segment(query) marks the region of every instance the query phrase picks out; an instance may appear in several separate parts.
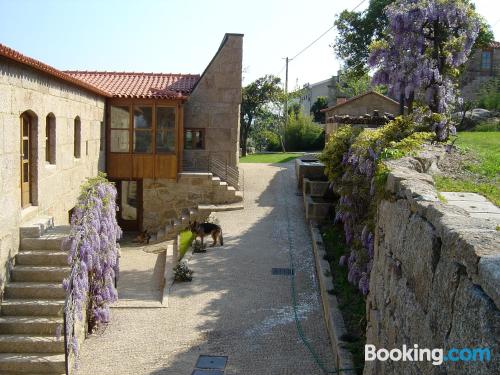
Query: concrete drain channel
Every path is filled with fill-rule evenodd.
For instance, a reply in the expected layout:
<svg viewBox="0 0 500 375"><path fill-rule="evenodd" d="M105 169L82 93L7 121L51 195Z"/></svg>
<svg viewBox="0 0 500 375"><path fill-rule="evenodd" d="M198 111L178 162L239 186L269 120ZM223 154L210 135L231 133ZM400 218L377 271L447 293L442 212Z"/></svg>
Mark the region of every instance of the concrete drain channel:
<svg viewBox="0 0 500 375"><path fill-rule="evenodd" d="M200 355L197 362L194 370L191 375L224 375L224 370L226 366L228 358L227 356L220 356Z"/></svg>

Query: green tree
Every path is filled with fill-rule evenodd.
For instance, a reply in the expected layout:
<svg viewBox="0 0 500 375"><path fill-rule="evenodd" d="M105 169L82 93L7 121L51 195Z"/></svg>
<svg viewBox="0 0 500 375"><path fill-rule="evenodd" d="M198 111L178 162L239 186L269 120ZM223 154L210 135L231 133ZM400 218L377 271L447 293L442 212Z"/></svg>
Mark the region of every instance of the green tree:
<svg viewBox="0 0 500 375"><path fill-rule="evenodd" d="M356 76L361 76L367 73L368 67L369 46L373 40L383 39L388 22L385 12L386 6L395 2L397 0L371 0L367 9L361 12L354 12L346 10L340 13L335 23L338 33L333 47L338 57L344 61L346 69ZM475 48L481 48L488 45L494 38L491 28L485 20L481 18L481 26L479 35L475 43Z"/></svg>
<svg viewBox="0 0 500 375"><path fill-rule="evenodd" d="M310 111L313 116L314 122L319 123L325 123L325 114L320 111L328 107L328 101L327 97L321 96L319 96L313 104Z"/></svg>
<svg viewBox="0 0 500 375"><path fill-rule="evenodd" d="M247 140L255 122L259 117L264 115L268 106L276 105L282 102L283 92L280 86L281 81L280 78L270 75L266 75L244 87L242 91L242 100L240 114L240 143L242 150L242 156L246 156Z"/></svg>

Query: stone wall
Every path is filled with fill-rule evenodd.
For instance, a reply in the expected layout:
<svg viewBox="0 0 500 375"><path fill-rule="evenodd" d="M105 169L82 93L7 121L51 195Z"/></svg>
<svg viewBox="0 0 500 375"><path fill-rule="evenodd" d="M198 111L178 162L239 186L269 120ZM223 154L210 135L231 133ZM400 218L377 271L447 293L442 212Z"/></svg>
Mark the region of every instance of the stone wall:
<svg viewBox="0 0 500 375"><path fill-rule="evenodd" d="M417 344L421 348L442 348L446 351L451 348L489 347L493 353L491 362L447 362L440 366L434 366L429 362L406 362L380 361L366 362L364 375L388 374L500 374L500 362L498 358L500 331L500 234L489 221L472 217L462 209L439 201L431 176L425 172L433 167L432 158L405 158L390 164L391 171L387 183L388 197L380 202L378 210L374 259L370 282L370 292L367 299L367 344L389 349Z"/></svg>
<svg viewBox="0 0 500 375"><path fill-rule="evenodd" d="M500 78L500 48L493 48L492 61L492 69L491 74L485 74L481 72L481 58L482 50L475 51L467 63L467 68L461 79L461 92L463 97L468 100L476 100L479 98L482 87L493 78Z"/></svg>
<svg viewBox="0 0 500 375"><path fill-rule="evenodd" d="M242 77L242 54L243 34L226 34L224 39L217 53L204 72L184 107L184 128L205 129L205 150L184 150L184 164L189 167L206 167L209 156L228 162L232 166L236 167L238 163L240 119L239 114L241 99Z"/></svg>
<svg viewBox="0 0 500 375"><path fill-rule="evenodd" d="M87 177L96 175L99 167L104 167L104 155L100 149L101 124L104 120L104 111L105 99L77 87L38 72L28 67L0 56L0 213L0 287L5 280L7 265L18 251L20 223L41 213L54 216L56 224L68 223L68 211L74 206L83 180ZM36 206L21 210L20 171L20 114L29 110L36 118L34 125L36 157ZM56 142L56 158L54 165L45 161L45 132L46 116L50 113L55 115ZM73 153L74 120L77 115L81 120L81 157L75 160Z"/></svg>
<svg viewBox="0 0 500 375"><path fill-rule="evenodd" d="M235 193L228 190L225 185L220 185L218 181L213 181L211 173L180 173L178 176L178 181L165 179L143 179L143 228L153 233L164 227L170 220L179 218L183 210L195 208L200 204L215 204L232 203L242 199L235 197Z"/></svg>

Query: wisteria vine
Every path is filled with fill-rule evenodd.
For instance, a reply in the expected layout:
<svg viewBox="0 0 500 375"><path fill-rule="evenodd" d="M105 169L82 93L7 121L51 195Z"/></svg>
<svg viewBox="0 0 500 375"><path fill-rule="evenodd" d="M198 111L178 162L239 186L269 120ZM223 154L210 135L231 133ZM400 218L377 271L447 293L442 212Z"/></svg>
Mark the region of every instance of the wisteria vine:
<svg viewBox="0 0 500 375"><path fill-rule="evenodd" d="M71 268L70 275L64 280L63 284L67 297L65 306L66 322L66 333L68 337L68 347L78 356L78 344L74 326L77 317L82 322L85 307L90 331L98 325L109 321L109 304L117 300L117 292L115 288L115 276L118 272L119 254L119 246L116 241L121 237L122 232L116 221L116 187L106 179L104 173L94 178L91 178L84 184L71 218L71 227L69 236L63 244L63 249L68 251L68 263Z"/></svg>
<svg viewBox="0 0 500 375"><path fill-rule="evenodd" d="M377 204L384 194L384 184L388 172L382 160L400 157L409 152L416 149L434 136L430 132L415 132L416 125L411 117L399 117L377 130L362 131L348 125L342 126L330 137L320 158L324 163L332 188L340 197L336 206L336 213L334 221L342 225L346 244L350 247L350 252L339 259L339 265L348 267L348 281L357 286L364 295L368 294L369 288L369 281L375 249L375 238L374 233Z"/></svg>
<svg viewBox="0 0 500 375"><path fill-rule="evenodd" d="M446 140L454 129L447 116L437 116L447 112L450 104L456 102L456 79L459 73L459 67L465 64L480 30L481 20L468 0L399 0L385 8L389 23L385 38L374 42L371 47L371 53L368 60L370 67L376 69L373 79L373 83L387 85L391 94L399 98L412 100L415 94L427 105L432 115L429 121L439 140Z"/></svg>

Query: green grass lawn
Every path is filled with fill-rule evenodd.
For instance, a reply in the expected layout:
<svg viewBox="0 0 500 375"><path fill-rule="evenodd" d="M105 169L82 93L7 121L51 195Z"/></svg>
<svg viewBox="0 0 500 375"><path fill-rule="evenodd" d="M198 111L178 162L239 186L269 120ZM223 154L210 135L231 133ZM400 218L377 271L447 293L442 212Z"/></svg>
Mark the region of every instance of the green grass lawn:
<svg viewBox="0 0 500 375"><path fill-rule="evenodd" d="M498 206L500 206L500 132L459 132L456 144L463 150L474 153L479 161L478 163L471 163L463 167L482 178L480 181L469 179L454 179L449 177L435 176L436 188L441 191L458 191L475 192L485 196Z"/></svg>
<svg viewBox="0 0 500 375"><path fill-rule="evenodd" d="M238 160L242 163L284 163L288 161L292 160L304 154L302 153L256 153L242 157Z"/></svg>
<svg viewBox="0 0 500 375"><path fill-rule="evenodd" d="M180 233L179 255L179 260L182 259L186 252L189 248L194 238L194 234L189 230L185 230Z"/></svg>

